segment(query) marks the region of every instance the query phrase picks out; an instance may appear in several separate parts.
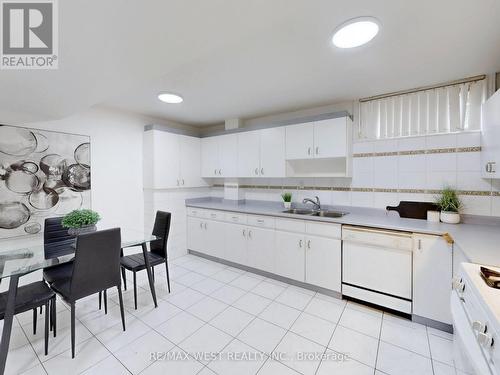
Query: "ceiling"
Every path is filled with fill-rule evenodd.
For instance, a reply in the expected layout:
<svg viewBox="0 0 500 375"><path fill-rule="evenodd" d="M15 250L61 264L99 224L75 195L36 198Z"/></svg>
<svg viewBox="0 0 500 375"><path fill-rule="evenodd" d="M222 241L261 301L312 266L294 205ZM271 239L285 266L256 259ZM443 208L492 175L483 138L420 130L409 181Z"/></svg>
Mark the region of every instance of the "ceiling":
<svg viewBox="0 0 500 375"><path fill-rule="evenodd" d="M496 0L422 0L416 1L374 0L162 0L122 1L73 0L59 3L59 69L54 71L0 71L0 124L65 117L99 104L160 118L200 126L220 123L229 118L248 118L342 101L441 82L500 70L500 2ZM349 18L367 15L377 17L382 25L379 35L368 45L350 50L335 49L330 42L333 29ZM179 105L168 105L157 101L156 94L161 91L172 91L182 95L186 101Z"/></svg>

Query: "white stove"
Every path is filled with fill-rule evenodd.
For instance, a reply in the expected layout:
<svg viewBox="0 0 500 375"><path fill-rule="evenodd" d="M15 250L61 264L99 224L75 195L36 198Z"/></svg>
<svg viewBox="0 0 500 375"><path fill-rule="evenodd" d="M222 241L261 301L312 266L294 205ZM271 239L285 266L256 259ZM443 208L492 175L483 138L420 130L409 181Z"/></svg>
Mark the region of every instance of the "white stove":
<svg viewBox="0 0 500 375"><path fill-rule="evenodd" d="M480 276L480 265L462 262L458 275L453 282L453 292L451 298L451 306L455 338L455 361L457 368L467 373L479 375L500 375L500 290L489 287ZM499 271L500 269L487 267Z"/></svg>

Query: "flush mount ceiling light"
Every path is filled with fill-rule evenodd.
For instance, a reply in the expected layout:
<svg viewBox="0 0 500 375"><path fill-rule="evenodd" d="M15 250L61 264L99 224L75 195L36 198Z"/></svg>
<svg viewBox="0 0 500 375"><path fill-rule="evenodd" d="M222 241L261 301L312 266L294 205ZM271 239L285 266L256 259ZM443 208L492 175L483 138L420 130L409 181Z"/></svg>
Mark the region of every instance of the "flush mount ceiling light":
<svg viewBox="0 0 500 375"><path fill-rule="evenodd" d="M332 38L332 41L335 46L339 48L354 48L365 44L372 40L377 34L379 30L379 21L372 17L358 17L347 21L342 24L336 29Z"/></svg>
<svg viewBox="0 0 500 375"><path fill-rule="evenodd" d="M178 104L183 102L183 98L179 95L172 93L163 92L158 94L158 99L162 101L163 102L170 104Z"/></svg>

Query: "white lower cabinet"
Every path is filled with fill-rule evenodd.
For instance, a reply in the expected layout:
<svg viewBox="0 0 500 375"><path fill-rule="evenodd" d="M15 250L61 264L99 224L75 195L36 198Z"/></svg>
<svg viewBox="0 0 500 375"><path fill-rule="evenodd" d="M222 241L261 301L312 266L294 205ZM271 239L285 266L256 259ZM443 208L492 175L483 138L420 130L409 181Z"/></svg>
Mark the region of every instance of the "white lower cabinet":
<svg viewBox="0 0 500 375"><path fill-rule="evenodd" d="M203 220L198 218L192 217L187 217L187 234L188 232L187 241L187 246L190 250L202 252L203 250L203 241L202 237L204 236Z"/></svg>
<svg viewBox="0 0 500 375"><path fill-rule="evenodd" d="M413 314L422 317L449 324L452 324L450 305L452 270L452 245L448 244L444 238L440 236L436 236L419 234L414 234L413 271Z"/></svg>
<svg viewBox="0 0 500 375"><path fill-rule="evenodd" d="M247 231L246 227L243 225L227 223L224 232L225 246L224 255L225 253L224 259L238 264L247 265L247 245L246 241Z"/></svg>
<svg viewBox="0 0 500 375"><path fill-rule="evenodd" d="M187 224L187 229L188 233L187 242L188 249L200 252L216 257L223 258L224 256L224 237L225 223L216 221L197 218L192 217L188 217Z"/></svg>
<svg viewBox="0 0 500 375"><path fill-rule="evenodd" d="M325 238L314 236L308 236L306 239L305 262L305 282L311 284L339 292L341 292L341 240L337 239Z"/></svg>
<svg viewBox="0 0 500 375"><path fill-rule="evenodd" d="M299 281L304 282L305 278L305 259L304 236L303 234L299 234L288 232L276 231L275 265L275 273L284 277Z"/></svg>
<svg viewBox="0 0 500 375"><path fill-rule="evenodd" d="M247 240L247 265L254 268L273 273L275 271L274 262L274 241L275 233L274 229L265 229L252 227L248 227Z"/></svg>

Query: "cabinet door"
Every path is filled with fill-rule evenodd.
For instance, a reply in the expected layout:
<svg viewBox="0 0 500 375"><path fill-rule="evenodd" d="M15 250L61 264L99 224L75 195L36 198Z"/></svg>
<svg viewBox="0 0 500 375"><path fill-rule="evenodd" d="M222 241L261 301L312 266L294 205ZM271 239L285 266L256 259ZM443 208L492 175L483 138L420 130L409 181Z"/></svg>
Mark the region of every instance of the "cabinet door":
<svg viewBox="0 0 500 375"><path fill-rule="evenodd" d="M274 247L275 243L274 239L275 231L271 229L264 229L252 227L248 227L247 240L247 262L250 267L269 272L274 272Z"/></svg>
<svg viewBox="0 0 500 375"><path fill-rule="evenodd" d="M450 303L452 272L452 251L451 246L441 236L421 235L414 235L413 272L413 314L448 324L452 324L450 307Z"/></svg>
<svg viewBox="0 0 500 375"><path fill-rule="evenodd" d="M260 131L260 173L262 177L285 177L286 173L285 154L285 127L277 127L275 128L265 129Z"/></svg>
<svg viewBox="0 0 500 375"><path fill-rule="evenodd" d="M258 177L260 174L260 135L259 131L253 131L249 132L237 133L238 141L238 154L237 152L238 177Z"/></svg>
<svg viewBox="0 0 500 375"><path fill-rule="evenodd" d="M225 247L224 254L224 258L232 262L243 265L247 265L247 235L248 231L245 225L231 224L227 223L224 231Z"/></svg>
<svg viewBox="0 0 500 375"><path fill-rule="evenodd" d="M201 143L200 138L180 135L179 137L180 145L180 186L185 187L193 187L204 186L205 184L201 178L201 167L200 163L201 157Z"/></svg>
<svg viewBox="0 0 500 375"><path fill-rule="evenodd" d="M159 189L177 187L180 185L180 160L179 137L177 134L170 133L162 131L155 131L154 138L154 188Z"/></svg>
<svg viewBox="0 0 500 375"><path fill-rule="evenodd" d="M208 178L213 177L217 177L217 173L219 168L218 145L217 137L209 137L201 139L201 163L202 177Z"/></svg>
<svg viewBox="0 0 500 375"><path fill-rule="evenodd" d="M314 157L317 158L345 157L347 153L347 119L343 117L341 118L330 119L319 121L314 123Z"/></svg>
<svg viewBox="0 0 500 375"><path fill-rule="evenodd" d="M236 177L237 169L237 162L238 142L236 134L230 134L217 137L218 141L218 148L219 152L218 154L219 162L218 171L219 177Z"/></svg>
<svg viewBox="0 0 500 375"><path fill-rule="evenodd" d="M197 218L189 217L187 219L187 249L197 251L204 252L202 247L204 242L204 236L205 232L202 220Z"/></svg>
<svg viewBox="0 0 500 375"><path fill-rule="evenodd" d="M224 242L225 223L210 220L206 220L204 224L205 232L204 244L202 246L206 249L205 253L212 256L220 258L224 258Z"/></svg>
<svg viewBox="0 0 500 375"><path fill-rule="evenodd" d="M313 144L314 142L313 123L306 123L302 124L292 125L285 127L286 141L286 160L303 159L309 159L313 157Z"/></svg>
<svg viewBox="0 0 500 375"><path fill-rule="evenodd" d="M332 239L314 236L306 236L305 265L305 282L339 292L341 292L341 241L336 239Z"/></svg>
<svg viewBox="0 0 500 375"><path fill-rule="evenodd" d="M481 169L483 178L500 178L500 90L499 90L489 98L482 106L482 117L481 142L481 158L482 164Z"/></svg>
<svg viewBox="0 0 500 375"><path fill-rule="evenodd" d="M275 273L285 277L303 282L305 281L304 273L305 263L305 251L304 253L305 241L304 237L305 236L286 232L276 231L275 234L276 238L275 261Z"/></svg>

